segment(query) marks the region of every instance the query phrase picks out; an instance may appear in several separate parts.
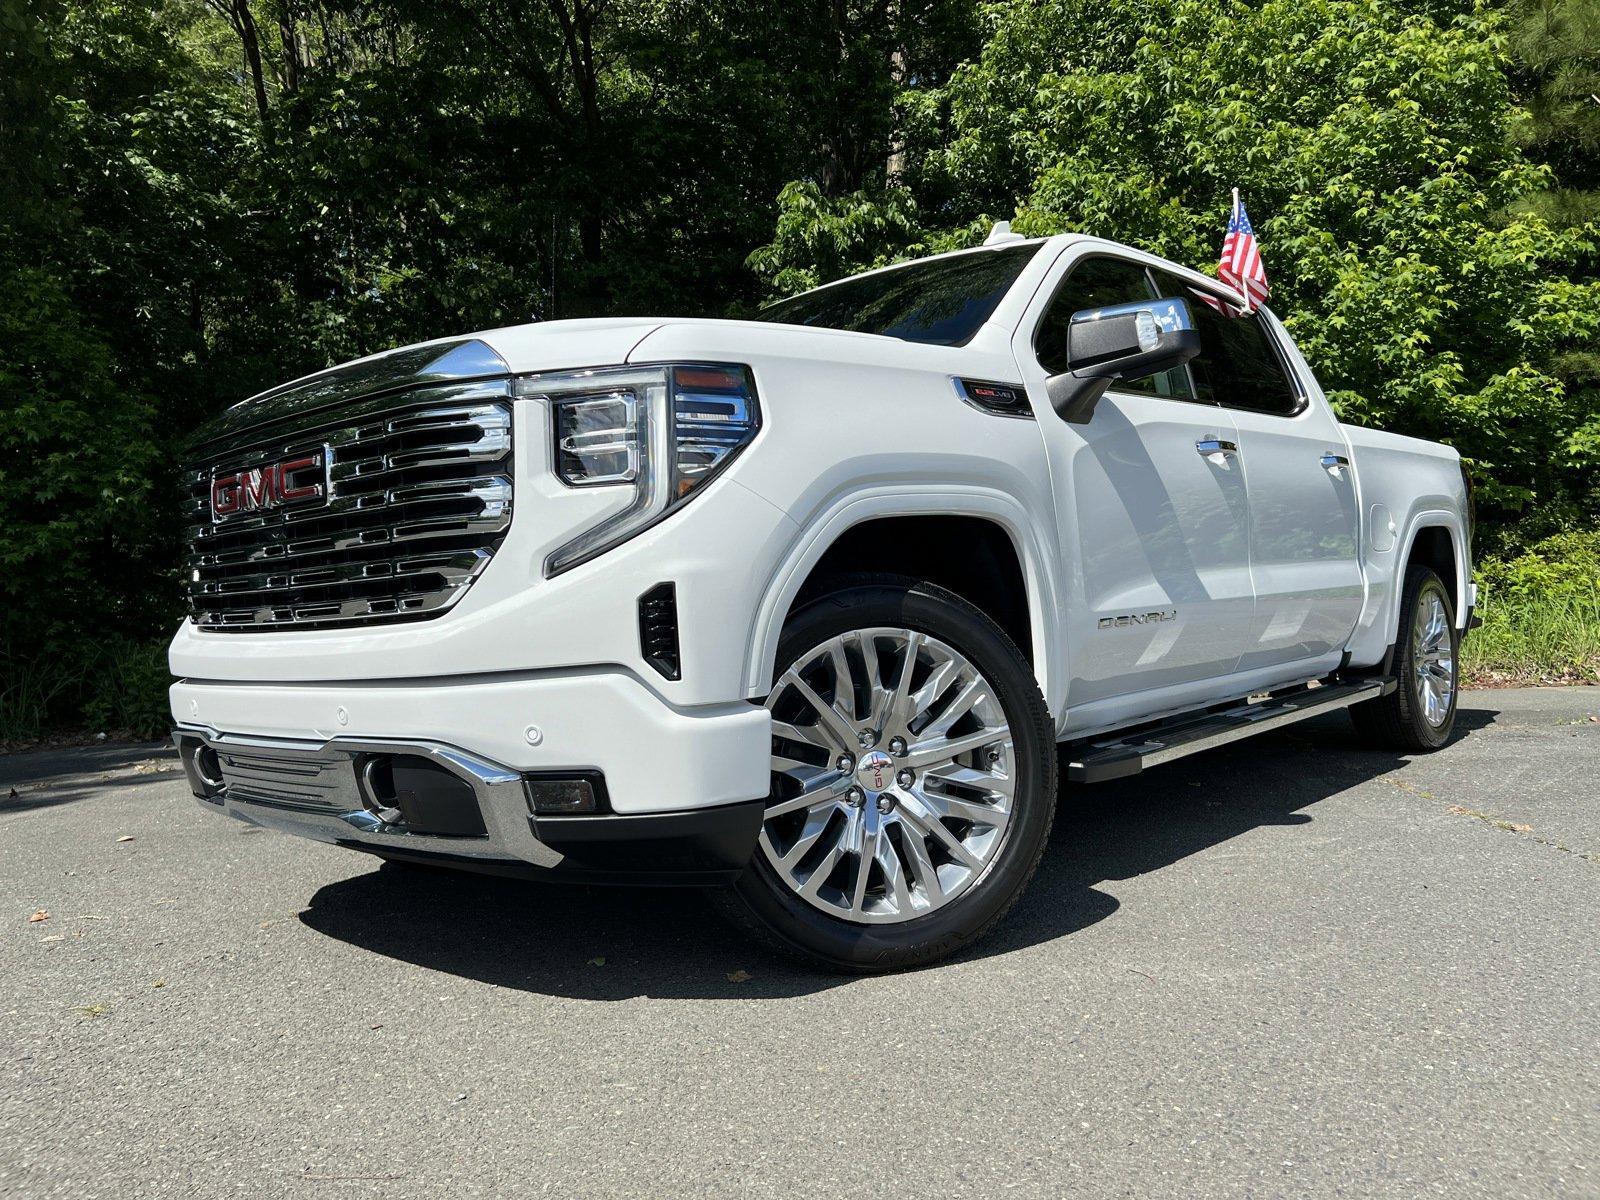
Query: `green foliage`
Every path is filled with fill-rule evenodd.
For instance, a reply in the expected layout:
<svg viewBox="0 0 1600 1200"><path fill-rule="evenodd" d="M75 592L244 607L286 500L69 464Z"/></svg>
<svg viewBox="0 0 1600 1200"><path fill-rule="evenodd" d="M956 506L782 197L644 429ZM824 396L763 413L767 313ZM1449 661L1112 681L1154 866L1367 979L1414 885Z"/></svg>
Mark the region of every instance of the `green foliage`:
<svg viewBox="0 0 1600 1200"><path fill-rule="evenodd" d="M1231 185L1243 187L1264 238L1276 299L1347 417L1454 442L1476 465L1486 541L1508 553L1557 531L1591 526L1600 507L1600 258L1596 0L1263 0L1179 0L1155 7L1124 0L842 0L824 5L748 0L294 0L0 0L0 735L86 721L149 729L161 710L157 648L175 620L182 539L176 471L189 430L225 404L306 370L424 337L542 317L637 313L741 314L758 300L899 258L972 244L1001 216L1029 234L1085 229L1203 265L1214 257Z"/></svg>
<svg viewBox="0 0 1600 1200"><path fill-rule="evenodd" d="M1463 650L1463 665L1470 678L1480 681L1531 682L1600 682L1600 532L1558 534L1510 558L1489 558L1480 563L1476 575L1483 626L1468 637Z"/></svg>
<svg viewBox="0 0 1600 1200"><path fill-rule="evenodd" d="M1345 419L1453 443L1475 469L1486 532L1495 541L1511 541L1594 520L1599 411L1600 227L1555 227L1526 202L1551 185L1549 172L1523 157L1514 134L1522 128L1501 15L1492 9L1422 11L1380 0L1181 0L1157 7L1131 0L1004 0L985 8L989 34L982 53L944 84L901 99L920 154L897 187L833 201L785 190L776 239L750 258L775 291L965 237L990 215L1013 216L1017 231L1037 235L1075 231L1112 237L1197 266L1213 264L1234 185L1244 190L1264 245L1274 300Z"/></svg>

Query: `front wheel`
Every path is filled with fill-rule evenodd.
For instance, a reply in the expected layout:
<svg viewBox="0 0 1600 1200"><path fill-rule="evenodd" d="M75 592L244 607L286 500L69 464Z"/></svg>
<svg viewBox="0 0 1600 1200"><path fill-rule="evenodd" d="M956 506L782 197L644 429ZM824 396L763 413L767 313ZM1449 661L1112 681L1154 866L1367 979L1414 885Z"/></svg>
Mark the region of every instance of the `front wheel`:
<svg viewBox="0 0 1600 1200"><path fill-rule="evenodd" d="M772 788L754 861L723 901L736 922L789 953L832 969L867 973L923 965L947 956L993 929L1020 896L1042 856L1054 813L1056 773L1054 730L1028 664L1004 632L968 602L930 583L879 576L853 579L792 617L780 645L777 681L766 703L773 716Z"/></svg>
<svg viewBox="0 0 1600 1200"><path fill-rule="evenodd" d="M1408 752L1429 752L1446 744L1454 727L1459 689L1459 639L1450 590L1433 570L1413 565L1405 574L1395 661L1398 688L1390 695L1353 706L1349 711L1360 737L1373 747Z"/></svg>

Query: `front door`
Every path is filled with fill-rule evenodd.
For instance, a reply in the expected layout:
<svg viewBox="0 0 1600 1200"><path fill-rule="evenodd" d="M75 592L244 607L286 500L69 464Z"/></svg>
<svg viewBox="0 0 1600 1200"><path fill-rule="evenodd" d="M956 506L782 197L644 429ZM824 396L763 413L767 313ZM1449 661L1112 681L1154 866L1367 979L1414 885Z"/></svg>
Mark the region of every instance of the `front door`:
<svg viewBox="0 0 1600 1200"><path fill-rule="evenodd" d="M1069 249L1020 327L1013 345L1044 435L1058 512L1066 594L1060 598L1070 670L1068 728L1101 722L1079 719L1085 708L1108 723L1117 719L1115 700L1228 675L1237 668L1253 615L1247 494L1236 451L1239 434L1231 413L1215 403L1196 401L1188 371L1182 367L1143 380L1121 381L1103 396L1087 424L1071 425L1055 415L1045 392L1047 377L1065 370L1065 330L1073 312L1154 297L1156 286L1145 266L1131 259Z"/></svg>

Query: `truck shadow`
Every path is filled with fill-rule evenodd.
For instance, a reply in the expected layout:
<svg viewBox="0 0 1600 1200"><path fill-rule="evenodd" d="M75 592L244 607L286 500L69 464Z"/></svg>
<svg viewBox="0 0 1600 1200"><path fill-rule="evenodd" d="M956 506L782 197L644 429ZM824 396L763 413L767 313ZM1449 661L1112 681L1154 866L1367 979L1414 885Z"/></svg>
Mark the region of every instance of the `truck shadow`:
<svg viewBox="0 0 1600 1200"><path fill-rule="evenodd" d="M852 984L853 978L811 971L766 952L716 918L703 895L695 890L569 887L386 864L319 889L300 918L306 926L336 940L391 958L500 987L578 999L619 1000L641 997L747 1000L792 997ZM1404 766L1405 756L1361 749L1343 715L1334 715L1152 770L1139 777L1091 787L1065 789L1049 846L1028 894L998 932L954 961L988 958L1067 936L1114 915L1121 905L1100 886L1157 871L1256 828L1311 824L1316 803ZM1462 710L1457 729L1466 733L1493 722L1493 710Z"/></svg>

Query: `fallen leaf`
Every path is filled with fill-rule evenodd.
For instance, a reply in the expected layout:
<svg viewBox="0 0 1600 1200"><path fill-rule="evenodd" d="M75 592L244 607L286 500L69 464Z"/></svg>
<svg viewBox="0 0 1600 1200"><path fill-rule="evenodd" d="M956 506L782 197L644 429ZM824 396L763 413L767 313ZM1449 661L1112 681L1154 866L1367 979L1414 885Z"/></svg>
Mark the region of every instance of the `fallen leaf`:
<svg viewBox="0 0 1600 1200"><path fill-rule="evenodd" d="M598 956L588 960L588 965L596 967L603 967L607 960L602 956Z"/></svg>
<svg viewBox="0 0 1600 1200"><path fill-rule="evenodd" d="M753 975L742 969L727 974L726 979L732 983L740 983L745 982L751 979Z"/></svg>
<svg viewBox="0 0 1600 1200"><path fill-rule="evenodd" d="M92 1019L102 1016L107 1012L107 1006L98 1003L84 1006L80 1010L86 1016Z"/></svg>
<svg viewBox="0 0 1600 1200"><path fill-rule="evenodd" d="M379 1023L369 1025L369 1029L374 1031L382 1029L383 1025Z"/></svg>
<svg viewBox="0 0 1600 1200"><path fill-rule="evenodd" d="M131 835L123 835L116 839L118 843L126 843L136 841L135 837Z"/></svg>
<svg viewBox="0 0 1600 1200"><path fill-rule="evenodd" d="M152 982L152 988L157 989L164 988L167 982L163 979L159 979Z"/></svg>
<svg viewBox="0 0 1600 1200"><path fill-rule="evenodd" d="M39 909L27 918L28 923L36 923L51 920L51 915L47 910Z"/></svg>

